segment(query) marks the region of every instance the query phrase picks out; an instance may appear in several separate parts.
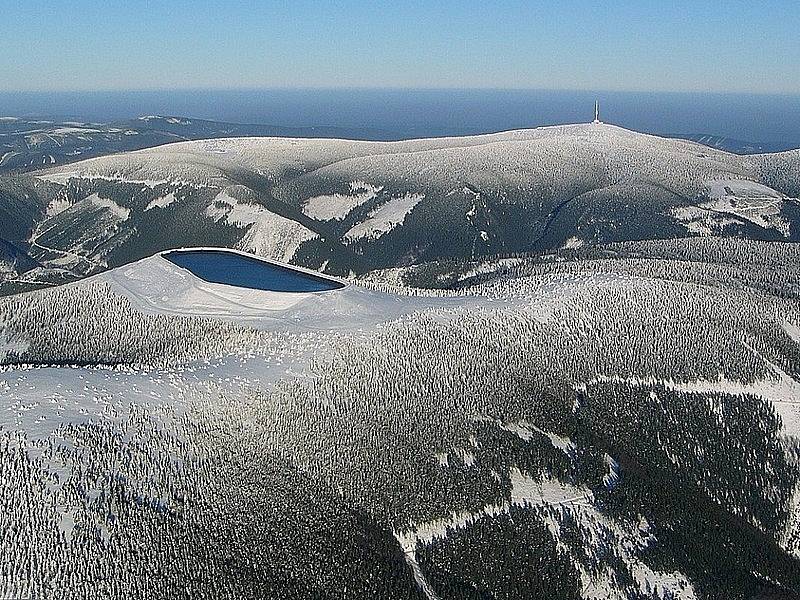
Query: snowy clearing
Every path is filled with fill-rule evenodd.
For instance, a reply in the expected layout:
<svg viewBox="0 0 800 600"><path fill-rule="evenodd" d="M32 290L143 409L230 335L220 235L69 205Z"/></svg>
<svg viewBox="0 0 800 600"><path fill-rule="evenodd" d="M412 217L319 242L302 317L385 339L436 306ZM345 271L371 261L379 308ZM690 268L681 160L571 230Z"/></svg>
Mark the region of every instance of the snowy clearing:
<svg viewBox="0 0 800 600"><path fill-rule="evenodd" d="M377 186L361 181L354 181L349 183L350 189L350 194L337 194L317 196L306 199L304 206L304 212L310 217L320 221L341 220L356 208L373 199L383 190L383 186Z"/></svg>
<svg viewBox="0 0 800 600"><path fill-rule="evenodd" d="M785 198L782 194L766 186L752 181L744 180L725 179L714 181L708 184L708 193L710 200L699 206L716 212L730 214L741 218L765 229L775 229L787 238L790 234L789 222L781 216L781 211Z"/></svg>
<svg viewBox="0 0 800 600"><path fill-rule="evenodd" d="M370 212L367 219L351 228L345 235L345 239L352 241L363 239L376 239L392 230L396 227L403 224L407 216L419 202L425 198L424 194L407 193L403 196L393 198L383 205Z"/></svg>
<svg viewBox="0 0 800 600"><path fill-rule="evenodd" d="M97 194L93 194L83 200L94 205L108 210L119 221L124 221L128 219L130 215L130 209L121 206L111 199L103 198Z"/></svg>
<svg viewBox="0 0 800 600"><path fill-rule="evenodd" d="M237 245L238 249L284 262L290 262L300 245L304 242L319 236L299 223L276 214L261 206L238 200L225 191L221 191L206 209L205 215L216 222L222 221L241 228L248 228L247 232Z"/></svg>
<svg viewBox="0 0 800 600"><path fill-rule="evenodd" d="M684 225L689 233L701 236L712 236L722 234L727 226L739 223L736 219L728 218L720 214L713 211L695 206L680 206L671 208L670 214L678 221Z"/></svg>
<svg viewBox="0 0 800 600"><path fill-rule="evenodd" d="M800 326L794 324L787 321L782 322L782 327L785 332L795 343L800 344Z"/></svg>
<svg viewBox="0 0 800 600"><path fill-rule="evenodd" d="M165 208L175 202L176 198L174 192L170 192L169 194L154 199L148 204L144 210L146 212L152 209L157 208Z"/></svg>

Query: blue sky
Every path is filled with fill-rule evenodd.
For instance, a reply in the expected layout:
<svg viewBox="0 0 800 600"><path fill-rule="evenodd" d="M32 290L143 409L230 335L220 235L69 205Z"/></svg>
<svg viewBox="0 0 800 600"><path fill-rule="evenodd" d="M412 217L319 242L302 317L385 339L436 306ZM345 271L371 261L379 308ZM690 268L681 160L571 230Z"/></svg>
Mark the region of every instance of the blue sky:
<svg viewBox="0 0 800 600"><path fill-rule="evenodd" d="M796 0L654 1L644 0L539 2L448 0L422 2L349 0L335 2L210 0L150 2L131 0L126 2L86 0L28 2L0 0L0 35L3 57L0 61L0 91L33 90L114 90L191 88L332 87L493 88L800 93L800 12Z"/></svg>

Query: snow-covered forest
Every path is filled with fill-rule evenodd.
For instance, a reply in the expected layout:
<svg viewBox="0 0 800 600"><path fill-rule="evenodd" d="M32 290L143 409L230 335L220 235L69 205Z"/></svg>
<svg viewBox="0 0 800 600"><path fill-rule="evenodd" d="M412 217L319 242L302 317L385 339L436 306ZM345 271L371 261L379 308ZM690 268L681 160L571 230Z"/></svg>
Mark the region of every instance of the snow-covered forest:
<svg viewBox="0 0 800 600"><path fill-rule="evenodd" d="M336 292L353 327L296 329L282 319L247 322L144 312L115 286L121 275L6 298L0 304L0 392L12 399L0 422L0 581L2 593L48 598L250 597L435 598L491 597L604 598L734 598L800 588L800 347L799 260L792 244L706 239L626 243L566 249L549 256L509 255L476 262L443 261L372 274ZM54 365L81 365L79 387L52 389L43 384ZM399 307L387 321L359 319L356 297ZM96 391L100 377L132 390L121 403Z"/></svg>

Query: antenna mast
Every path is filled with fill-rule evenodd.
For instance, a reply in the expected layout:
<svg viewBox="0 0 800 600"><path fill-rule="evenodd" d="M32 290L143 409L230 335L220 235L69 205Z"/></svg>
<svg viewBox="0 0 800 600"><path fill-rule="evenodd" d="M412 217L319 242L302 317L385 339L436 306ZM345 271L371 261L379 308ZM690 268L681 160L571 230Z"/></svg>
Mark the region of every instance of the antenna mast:
<svg viewBox="0 0 800 600"><path fill-rule="evenodd" d="M599 102L597 99L595 102L595 117L593 123L596 124L600 124L601 122L599 118Z"/></svg>

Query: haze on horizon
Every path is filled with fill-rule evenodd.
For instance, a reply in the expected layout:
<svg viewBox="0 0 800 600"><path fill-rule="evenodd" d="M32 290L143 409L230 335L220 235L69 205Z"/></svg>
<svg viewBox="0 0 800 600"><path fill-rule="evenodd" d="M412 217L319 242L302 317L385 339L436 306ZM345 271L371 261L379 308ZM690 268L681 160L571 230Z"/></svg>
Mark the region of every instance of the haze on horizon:
<svg viewBox="0 0 800 600"><path fill-rule="evenodd" d="M422 1L394 3L347 0L325 5L307 0L262 3L177 0L159 5L137 0L122 3L87 0L25 4L0 0L0 33L4 40L4 59L0 64L0 92L49 91L351 87L366 88L489 88L733 92L800 95L800 79L791 75L800 71L800 13L792 0L689 2L622 1L600 5L584 0L548 5L509 0L486 2L445 0L434 5Z"/></svg>

